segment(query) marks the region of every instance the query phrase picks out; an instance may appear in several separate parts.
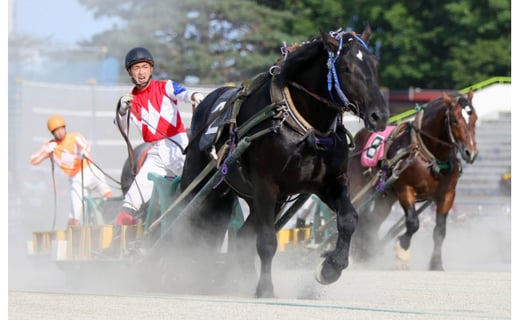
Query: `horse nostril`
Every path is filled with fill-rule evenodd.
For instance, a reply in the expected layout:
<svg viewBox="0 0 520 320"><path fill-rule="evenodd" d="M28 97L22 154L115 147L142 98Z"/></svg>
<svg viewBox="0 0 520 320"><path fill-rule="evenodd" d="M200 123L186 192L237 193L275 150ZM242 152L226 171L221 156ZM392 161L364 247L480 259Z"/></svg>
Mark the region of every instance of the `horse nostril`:
<svg viewBox="0 0 520 320"><path fill-rule="evenodd" d="M475 150L465 149L464 152L465 155L468 160L472 163L473 163L476 158L478 154L478 150Z"/></svg>
<svg viewBox="0 0 520 320"><path fill-rule="evenodd" d="M375 112L373 113L372 113L370 117L373 122L374 123L378 123L380 119L379 115Z"/></svg>
<svg viewBox="0 0 520 320"><path fill-rule="evenodd" d="M378 128L378 130L383 130L388 120L388 115L384 113L378 112L373 112L372 114L371 112L369 122L371 122L374 127Z"/></svg>

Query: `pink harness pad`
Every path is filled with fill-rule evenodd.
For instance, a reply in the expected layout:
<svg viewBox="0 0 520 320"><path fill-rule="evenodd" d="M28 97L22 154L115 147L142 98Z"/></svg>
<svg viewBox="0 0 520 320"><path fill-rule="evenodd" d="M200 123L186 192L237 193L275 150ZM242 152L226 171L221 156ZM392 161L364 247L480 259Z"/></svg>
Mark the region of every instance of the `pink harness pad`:
<svg viewBox="0 0 520 320"><path fill-rule="evenodd" d="M384 131L376 132L372 133L367 141L365 146L361 155L361 162L362 166L367 167L375 167L383 155L385 147L385 142L392 132L397 126L387 126Z"/></svg>

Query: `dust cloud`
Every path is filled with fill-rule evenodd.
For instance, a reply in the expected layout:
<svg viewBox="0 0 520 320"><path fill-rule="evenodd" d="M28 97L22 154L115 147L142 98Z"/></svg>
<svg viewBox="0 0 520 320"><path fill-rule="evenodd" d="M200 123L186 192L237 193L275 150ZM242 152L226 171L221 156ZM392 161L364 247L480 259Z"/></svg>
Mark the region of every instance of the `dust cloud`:
<svg viewBox="0 0 520 320"><path fill-rule="evenodd" d="M20 290L111 293L118 292L156 292L182 294L226 295L252 297L258 280L259 260L254 251L255 268L245 272L234 265L224 247L216 253L201 250L199 237L193 233L191 239L184 233L183 245L172 246L164 245L141 261L130 263L118 261L98 263L81 263L64 266L47 256L28 256L27 243L33 231L42 230L42 226L50 225L48 217L37 222L20 211L23 207L14 195L9 210L9 290ZM459 206L456 213L452 213L447 225L447 233L443 248L443 261L446 272L462 271L494 272L511 270L511 214L510 203L507 199L501 204L490 206L475 205ZM280 298L319 299L328 288L319 284L314 280L315 269L321 260L319 251L303 247L297 250L277 252L274 259L272 272L276 296ZM421 218L421 227L412 239L410 270L427 270L433 247L432 233L434 225L430 212L424 212ZM371 264L359 264L352 260L343 275L351 270L394 270L393 241L382 248L380 255ZM401 211L394 208L381 233L400 217ZM67 217L56 218L63 223Z"/></svg>

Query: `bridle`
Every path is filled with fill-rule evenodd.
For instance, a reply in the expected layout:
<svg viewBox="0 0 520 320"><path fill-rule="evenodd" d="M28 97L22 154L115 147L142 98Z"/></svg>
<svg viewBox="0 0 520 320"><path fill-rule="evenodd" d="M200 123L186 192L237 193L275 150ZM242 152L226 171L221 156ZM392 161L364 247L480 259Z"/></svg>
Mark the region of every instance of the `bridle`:
<svg viewBox="0 0 520 320"><path fill-rule="evenodd" d="M448 142L441 139L437 137L433 136L422 129L422 122L423 112L419 116L410 127L418 133L417 137L420 142L421 146L427 150L422 140L421 135L423 135L436 142L446 146L449 148L453 148L460 152L460 146L454 135L452 126L454 122L452 121L452 117L451 113L454 107L461 104L458 99L455 104L451 104L446 108L444 121L447 127L448 132L449 140ZM423 111L424 109L419 110Z"/></svg>
<svg viewBox="0 0 520 320"><path fill-rule="evenodd" d="M328 71L327 76L327 89L329 93L330 99L324 98L317 94L312 92L297 82L291 81L288 83L292 86L306 93L310 96L338 113L342 113L345 111L352 111L356 116L360 115L359 107L348 99L343 90L340 83L336 66L337 59L342 55L343 45L343 39L346 32L340 29L329 33L332 37L338 41L337 49L335 51L331 50L327 50L328 57L327 64ZM349 38L348 41L357 40L368 51L368 47L362 38L355 34L353 34L354 38ZM280 64L272 67L269 71L272 76L279 72ZM285 45L281 50L283 54L283 62L289 52L289 50ZM334 93L340 98L341 104L336 102L334 98Z"/></svg>

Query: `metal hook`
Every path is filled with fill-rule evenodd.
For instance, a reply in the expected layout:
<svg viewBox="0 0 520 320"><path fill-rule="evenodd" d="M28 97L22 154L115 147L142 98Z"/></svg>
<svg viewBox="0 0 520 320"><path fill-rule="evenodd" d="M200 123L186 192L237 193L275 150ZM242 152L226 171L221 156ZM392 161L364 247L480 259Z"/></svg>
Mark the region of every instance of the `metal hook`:
<svg viewBox="0 0 520 320"><path fill-rule="evenodd" d="M272 77L273 76L280 74L281 69L280 66L276 65L274 65L269 68L269 73Z"/></svg>

